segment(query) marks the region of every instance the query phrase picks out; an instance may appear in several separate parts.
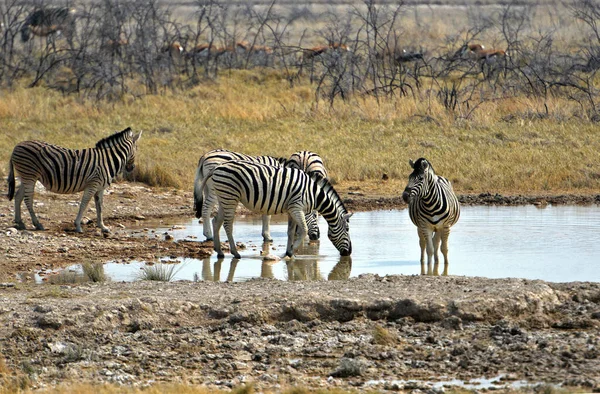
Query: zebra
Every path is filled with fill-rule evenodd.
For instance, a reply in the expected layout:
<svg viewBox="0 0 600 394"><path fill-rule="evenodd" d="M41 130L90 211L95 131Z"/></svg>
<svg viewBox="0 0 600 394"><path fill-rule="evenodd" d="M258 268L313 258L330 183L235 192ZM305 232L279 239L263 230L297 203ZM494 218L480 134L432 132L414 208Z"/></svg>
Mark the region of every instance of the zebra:
<svg viewBox="0 0 600 394"><path fill-rule="evenodd" d="M25 42L29 41L32 34L38 36L45 37L60 31L70 40L75 32L75 23L76 9L65 7L46 7L34 10L27 16L21 27L21 40Z"/></svg>
<svg viewBox="0 0 600 394"><path fill-rule="evenodd" d="M409 213L411 220L417 227L421 252L421 274L425 274L424 262L425 250L427 254L428 274L438 275L439 260L438 255L438 250L441 240L441 250L444 257L444 270L442 275L448 275L448 239L451 227L458 221L460 214L460 206L457 198L450 183L446 178L436 175L432 166L425 158L420 158L415 162L409 159L409 163L413 170L409 177L408 183L402 194L402 198L409 206ZM432 255L435 259L434 271L431 271Z"/></svg>
<svg viewBox="0 0 600 394"><path fill-rule="evenodd" d="M291 155L286 164L289 168L296 168L302 170L310 176L313 177L319 177L328 179L328 174L321 157L316 153L309 151L298 151ZM309 240L318 240L320 237L320 232L318 226L318 213L314 211L307 216L307 220L310 220L309 227Z"/></svg>
<svg viewBox="0 0 600 394"><path fill-rule="evenodd" d="M33 209L33 198L35 185L38 180L50 191L63 194L70 194L83 191L83 195L75 222L76 232L82 233L81 220L91 198L94 197L97 214L97 225L106 233L111 231L103 224L102 213L102 205L104 189L109 186L112 180L124 169L129 172L133 170L137 145L142 133L134 134L130 127L97 142L94 148L74 150L39 141L26 141L16 144L11 156L8 183L8 198L10 202L15 196L15 173L20 177L21 183L16 193L15 204L15 224L18 229L26 229L21 217L21 204L24 199L34 225L37 230L44 230Z"/></svg>
<svg viewBox="0 0 600 394"><path fill-rule="evenodd" d="M213 240L213 236L210 218L217 201L213 188L212 181L206 182L205 186L200 187L203 181L212 170L221 164L233 160L242 160L279 167L286 165L289 161L284 157L260 156L252 156L223 149L216 149L206 153L200 158L196 173L194 184L194 208L196 218L202 218L203 224L203 233L207 241ZM316 214L312 213L307 215L307 222L309 229L308 233L310 239L318 239L319 232ZM262 235L265 242L271 242L270 229L270 215L263 215L262 220Z"/></svg>
<svg viewBox="0 0 600 394"><path fill-rule="evenodd" d="M301 170L285 167L277 167L246 161L233 160L225 163L213 169L203 180L200 186L201 191L209 178L213 183L214 191L219 203L218 213L213 223L214 249L220 257L224 256L220 246L219 229L224 223L229 243L230 251L236 258L240 258L232 233L235 210L239 202L251 211L266 214L288 213L288 238L285 256L292 257L308 232L305 213L316 210L323 215L329 226L328 237L342 256L349 256L352 250L350 237L348 233L350 216L338 194L328 180L321 178L312 178ZM300 235L295 234L300 227Z"/></svg>

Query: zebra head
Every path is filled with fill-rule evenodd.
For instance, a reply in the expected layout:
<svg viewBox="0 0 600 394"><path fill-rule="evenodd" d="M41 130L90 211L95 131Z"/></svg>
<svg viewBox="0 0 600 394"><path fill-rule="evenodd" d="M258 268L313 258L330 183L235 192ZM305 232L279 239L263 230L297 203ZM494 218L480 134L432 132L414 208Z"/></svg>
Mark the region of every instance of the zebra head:
<svg viewBox="0 0 600 394"><path fill-rule="evenodd" d="M305 218L307 223L308 231L308 235L310 240L318 240L320 237L320 231L318 225L318 221L317 212L313 211L308 214L306 214Z"/></svg>
<svg viewBox="0 0 600 394"><path fill-rule="evenodd" d="M129 134L128 139L131 138L131 147L128 152L125 170L129 172L133 171L135 167L135 159L137 148L137 143L142 135L142 131L135 135L134 136L129 127Z"/></svg>
<svg viewBox="0 0 600 394"><path fill-rule="evenodd" d="M433 168L429 162L424 158L420 158L415 162L409 159L409 165L413 168L413 172L409 176L408 184L406 186L402 195L404 202L408 203L417 196L427 195L431 178L435 175Z"/></svg>
<svg viewBox="0 0 600 394"><path fill-rule="evenodd" d="M333 244L340 253L341 256L350 256L352 251L352 247L350 238L349 233L349 220L352 215L352 213L345 212L337 216L334 222L329 224L328 237Z"/></svg>

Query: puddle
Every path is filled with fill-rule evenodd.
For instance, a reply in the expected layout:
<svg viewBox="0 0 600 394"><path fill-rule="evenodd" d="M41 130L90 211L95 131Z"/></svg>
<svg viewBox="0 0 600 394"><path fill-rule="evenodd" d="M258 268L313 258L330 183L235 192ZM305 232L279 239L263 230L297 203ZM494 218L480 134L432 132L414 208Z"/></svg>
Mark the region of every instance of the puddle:
<svg viewBox="0 0 600 394"><path fill-rule="evenodd" d="M378 386L382 385L386 387L396 387L400 389L418 389L427 388L442 389L448 387L459 387L463 389L471 390L492 389L490 390L507 389L514 389L516 390L534 386L538 384L522 380L507 380L505 375L500 375L493 378L482 378L472 379L468 381L464 381L457 379L437 381L435 382L431 381L395 380L388 381L382 380L373 380L366 382L365 386Z"/></svg>
<svg viewBox="0 0 600 394"><path fill-rule="evenodd" d="M514 277L558 282L577 281L600 281L600 205L588 206L548 206L542 209L534 206L502 207L467 206L462 208L460 221L453 227L449 240L449 274L495 278ZM364 273L418 275L421 270L419 261L420 253L416 228L410 220L407 210L356 212L350 221L350 232L353 244L352 258L342 258L327 238L327 225L323 218L318 219L323 239L315 243L307 243L298 251L296 260L264 260L266 254L283 256L287 240L287 218L283 216L273 218L271 226L272 244L264 246L262 242L260 216L236 217L234 232L235 240L244 244L247 248L239 251L243 259L237 260L226 253L225 259L217 259L215 254L205 259L177 259L177 272L174 279L226 281L243 281L260 277L288 280L332 280L358 276ZM145 236L153 236L167 232L176 240L203 240L202 227L195 218L186 221L159 225L144 232L133 230ZM105 264L105 273L115 281L129 281L137 279L143 262ZM152 223L148 222L144 227L151 227ZM226 238L222 229L222 240Z"/></svg>

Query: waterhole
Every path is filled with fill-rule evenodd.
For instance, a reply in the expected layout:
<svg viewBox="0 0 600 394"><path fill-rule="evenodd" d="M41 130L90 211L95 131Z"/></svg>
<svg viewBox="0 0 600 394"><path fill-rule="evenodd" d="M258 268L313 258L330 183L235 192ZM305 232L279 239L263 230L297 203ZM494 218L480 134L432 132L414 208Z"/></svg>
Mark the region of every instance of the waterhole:
<svg viewBox="0 0 600 394"><path fill-rule="evenodd" d="M452 229L449 240L449 263L448 274L494 278L514 277L558 282L577 281L600 281L600 205L588 206L547 206L543 208L532 206L507 207L466 206L462 208L460 220ZM162 260L174 265L174 280L242 281L262 277L284 280L328 280L345 279L367 273L383 275L393 274L414 275L421 273L420 252L416 228L410 220L407 210L356 212L350 221L350 233L353 245L352 258L342 258L327 237L327 223L320 217L321 240L315 243L306 242L298 252L295 260L266 260L265 255L284 255L287 238L287 216L273 217L271 225L272 244L262 244L260 216L236 217L234 228L235 241L245 244L239 260L226 253L224 259L217 259L216 254L203 260L193 259ZM175 241L183 239L203 240L202 227L195 218L180 222L164 224L155 229L158 234L167 232L173 236ZM129 264L105 263L105 272L112 280L129 281L138 279L145 262L134 262ZM227 240L223 229L222 240Z"/></svg>

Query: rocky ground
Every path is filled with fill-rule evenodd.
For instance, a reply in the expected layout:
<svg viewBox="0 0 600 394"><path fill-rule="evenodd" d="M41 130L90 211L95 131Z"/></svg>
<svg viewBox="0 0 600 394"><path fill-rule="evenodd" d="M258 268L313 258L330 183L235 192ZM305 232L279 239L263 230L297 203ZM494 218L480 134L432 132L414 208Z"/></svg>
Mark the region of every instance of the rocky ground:
<svg viewBox="0 0 600 394"><path fill-rule="evenodd" d="M192 216L190 192L150 188L137 184L119 183L111 187L104 201L105 222L114 230L106 237L95 229L93 209L83 234L72 233L79 195L65 196L39 191L35 208L48 231L17 231L12 228L13 203L4 202L0 207L0 324L0 383L11 377L24 377L35 387L51 386L61 382L106 382L141 385L164 381L205 384L210 387L232 387L249 381L262 391L294 386L443 392L443 382L459 379L481 389L478 379L486 377L497 382L489 387L517 387L527 383L577 386L590 391L600 391L600 283L557 284L517 279L498 280L460 277L369 276L334 282L287 282L261 279L243 283L188 282L162 283L147 282L64 285L34 285L30 279L35 272L86 262L139 259L150 260L160 256L201 257L211 254L211 243L171 241L168 236L147 231L145 236L132 236L131 228L143 229L149 221L167 223ZM483 194L461 196L462 204L495 204L600 203L600 196L507 196ZM406 208L398 196L382 195L355 185L337 186L350 210ZM30 225L27 213L23 220Z"/></svg>

